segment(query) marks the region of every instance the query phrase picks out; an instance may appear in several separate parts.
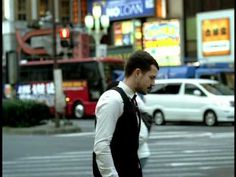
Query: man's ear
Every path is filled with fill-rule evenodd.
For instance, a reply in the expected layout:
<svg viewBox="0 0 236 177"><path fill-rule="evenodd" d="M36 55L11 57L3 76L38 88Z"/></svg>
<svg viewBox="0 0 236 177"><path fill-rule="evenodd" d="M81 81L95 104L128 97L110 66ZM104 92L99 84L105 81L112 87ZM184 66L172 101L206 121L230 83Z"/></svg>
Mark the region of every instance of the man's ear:
<svg viewBox="0 0 236 177"><path fill-rule="evenodd" d="M136 68L135 71L135 76L140 76L138 75L142 74L142 72L140 68Z"/></svg>

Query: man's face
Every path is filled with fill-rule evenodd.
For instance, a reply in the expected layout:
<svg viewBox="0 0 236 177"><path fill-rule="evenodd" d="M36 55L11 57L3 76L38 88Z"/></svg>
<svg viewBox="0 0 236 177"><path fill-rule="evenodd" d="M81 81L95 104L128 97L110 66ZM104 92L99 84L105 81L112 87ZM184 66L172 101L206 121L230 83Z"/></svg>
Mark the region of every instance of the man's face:
<svg viewBox="0 0 236 177"><path fill-rule="evenodd" d="M155 82L155 79L158 71L156 67L154 66L156 65L151 65L150 70L145 73L140 73L139 78L138 76L136 91L142 94L147 94L151 89Z"/></svg>

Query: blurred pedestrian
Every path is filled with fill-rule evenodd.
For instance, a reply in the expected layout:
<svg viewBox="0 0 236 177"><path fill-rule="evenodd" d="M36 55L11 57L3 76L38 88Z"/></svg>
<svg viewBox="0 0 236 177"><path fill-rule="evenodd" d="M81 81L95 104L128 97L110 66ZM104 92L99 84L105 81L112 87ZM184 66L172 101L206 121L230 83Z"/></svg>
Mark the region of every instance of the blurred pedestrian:
<svg viewBox="0 0 236 177"><path fill-rule="evenodd" d="M143 94L147 93L154 83L155 78L159 67L155 59L147 52L139 50L133 53L128 60L125 67L125 76L124 80L119 82L118 86L103 93L99 99L95 109L96 121L95 136L93 152L93 173L95 177L142 177L142 171L138 157L139 137L140 126L141 124L140 113L137 107L136 96L136 92L139 92Z"/></svg>
<svg viewBox="0 0 236 177"><path fill-rule="evenodd" d="M143 168L145 166L148 159L151 154L149 148L147 141L148 141L149 135L148 130L145 124L141 118L140 134L139 135L139 143L138 156L140 160L141 167Z"/></svg>
<svg viewBox="0 0 236 177"><path fill-rule="evenodd" d="M143 95L142 94L138 94L137 99L138 106L140 111L141 121L140 131L139 136L139 144L138 155L140 160L141 166L143 169L146 164L148 159L151 154L148 144L148 140L150 133L151 127L153 123L153 121L152 116L148 115L148 114L146 111L146 107L144 101Z"/></svg>

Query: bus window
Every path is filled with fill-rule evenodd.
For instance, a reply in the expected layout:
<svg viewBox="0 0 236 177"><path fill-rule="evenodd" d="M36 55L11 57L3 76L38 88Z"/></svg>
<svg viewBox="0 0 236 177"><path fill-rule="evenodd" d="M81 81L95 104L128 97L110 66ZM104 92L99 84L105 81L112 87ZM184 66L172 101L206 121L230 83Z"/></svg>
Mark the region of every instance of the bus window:
<svg viewBox="0 0 236 177"><path fill-rule="evenodd" d="M20 72L20 81L22 82L39 81L37 82L46 81L51 81L53 78L52 66L51 68L50 65L46 65L43 67L39 65L38 66L34 66L28 67L30 66L25 66L21 67Z"/></svg>
<svg viewBox="0 0 236 177"><path fill-rule="evenodd" d="M67 63L65 64L60 64L59 67L60 68L62 69L63 79L64 80L68 81L79 80L83 78L83 76L81 74L81 65L80 63L76 64Z"/></svg>

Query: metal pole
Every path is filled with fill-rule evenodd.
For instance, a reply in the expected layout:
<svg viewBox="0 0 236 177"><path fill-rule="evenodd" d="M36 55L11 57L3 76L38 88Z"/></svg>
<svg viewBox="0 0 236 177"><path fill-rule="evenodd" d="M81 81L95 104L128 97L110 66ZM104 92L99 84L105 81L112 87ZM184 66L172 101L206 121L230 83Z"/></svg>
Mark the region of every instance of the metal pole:
<svg viewBox="0 0 236 177"><path fill-rule="evenodd" d="M97 57L99 57L99 51L100 41L100 37L98 33L95 33L94 37L95 41L95 48L96 46L95 51L96 52L95 55Z"/></svg>
<svg viewBox="0 0 236 177"><path fill-rule="evenodd" d="M58 68L56 54L57 50L56 52L56 29L55 14L55 0L53 0L52 5L52 13L53 27L53 33L52 38L53 36L52 42L53 40L53 47L52 45L53 49L53 55L54 65L54 69L57 69Z"/></svg>
<svg viewBox="0 0 236 177"><path fill-rule="evenodd" d="M52 3L52 14L53 30L52 34L53 39L52 39L53 57L54 64L53 67L53 71L57 69L58 67L56 53L57 53L56 48L56 29L55 14L55 0L53 0ZM59 116L57 112L57 111L56 107L57 103L56 88L55 86L54 106L55 108L55 127L60 127L60 123ZM55 85L55 75L54 77L54 87ZM53 74L54 76L54 71Z"/></svg>
<svg viewBox="0 0 236 177"><path fill-rule="evenodd" d="M96 57L99 57L99 49L101 37L102 35L101 36L100 26L100 22L99 18L94 18L95 20L95 29L94 33L95 45L96 49L95 50L96 54L95 52Z"/></svg>

